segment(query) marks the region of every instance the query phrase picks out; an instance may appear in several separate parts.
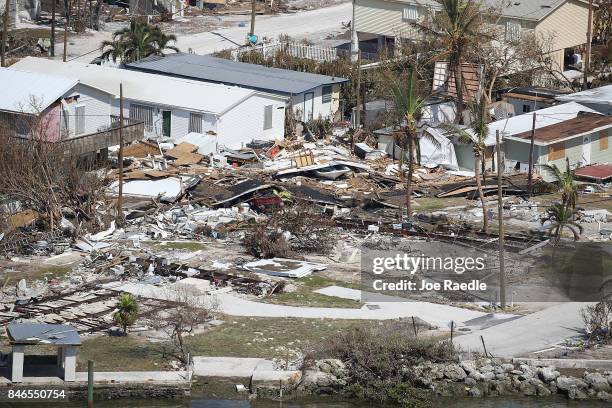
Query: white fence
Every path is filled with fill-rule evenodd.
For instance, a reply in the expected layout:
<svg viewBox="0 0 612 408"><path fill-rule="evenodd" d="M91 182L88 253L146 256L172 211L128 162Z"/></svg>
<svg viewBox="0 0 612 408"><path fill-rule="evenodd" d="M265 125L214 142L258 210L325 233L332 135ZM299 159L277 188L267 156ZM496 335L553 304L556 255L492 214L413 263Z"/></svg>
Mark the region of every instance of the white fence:
<svg viewBox="0 0 612 408"><path fill-rule="evenodd" d="M264 58L273 57L275 53L281 50L296 58L304 58L322 62L334 62L338 57L337 50L334 48L323 47L289 42L277 42L273 42L251 46L247 46L232 50L232 58L236 61L241 54L252 52L257 52L262 54Z"/></svg>

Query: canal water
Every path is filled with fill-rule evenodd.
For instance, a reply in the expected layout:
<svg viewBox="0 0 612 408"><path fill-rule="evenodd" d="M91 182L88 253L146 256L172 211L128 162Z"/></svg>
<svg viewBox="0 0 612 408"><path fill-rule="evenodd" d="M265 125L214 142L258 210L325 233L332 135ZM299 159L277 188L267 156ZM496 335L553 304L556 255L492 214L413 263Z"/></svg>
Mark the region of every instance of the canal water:
<svg viewBox="0 0 612 408"><path fill-rule="evenodd" d="M130 400L96 401L94 407L99 408L375 408L382 407L378 404L373 404L361 402L336 402L328 401L306 402L295 402L255 401L220 399L197 399L178 401L154 400ZM560 408L564 407L577 408L599 408L608 407L611 405L601 402L568 401L562 398L500 398L466 399L441 399L433 400L432 408ZM29 402L18 402L0 402L0 408L84 408L88 405L85 401Z"/></svg>

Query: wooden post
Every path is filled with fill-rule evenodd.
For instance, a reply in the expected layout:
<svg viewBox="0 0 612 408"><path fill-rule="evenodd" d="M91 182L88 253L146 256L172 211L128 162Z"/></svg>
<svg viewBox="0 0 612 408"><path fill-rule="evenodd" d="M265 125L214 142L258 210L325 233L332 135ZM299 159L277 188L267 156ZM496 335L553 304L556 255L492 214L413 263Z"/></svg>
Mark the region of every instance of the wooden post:
<svg viewBox="0 0 612 408"><path fill-rule="evenodd" d="M505 252L504 243L503 207L502 192L502 174L503 176L502 165L503 161L501 155L501 145L499 131L498 129L496 132L497 165L498 187L498 204L499 246L499 257L500 301L502 310L506 308L505 266L504 259Z"/></svg>
<svg viewBox="0 0 612 408"><path fill-rule="evenodd" d="M360 98L361 92L361 51L358 52L357 66L357 70L358 70L357 74L356 97L356 112L355 127L357 131L361 123L361 96Z"/></svg>
<svg viewBox="0 0 612 408"><path fill-rule="evenodd" d="M251 19L249 35L251 36L255 34L255 27L256 7L256 0L251 0L252 5L251 10Z"/></svg>
<svg viewBox="0 0 612 408"><path fill-rule="evenodd" d="M119 105L120 109L119 116L119 150L118 154L119 176L118 198L117 203L117 218L118 222L123 222L122 202L123 200L123 118L123 94L122 83L120 83L120 101Z"/></svg>
<svg viewBox="0 0 612 408"><path fill-rule="evenodd" d="M93 408L93 403L94 405L93 399L94 377L94 363L92 360L88 360L88 381L87 392L88 408Z"/></svg>
<svg viewBox="0 0 612 408"><path fill-rule="evenodd" d="M583 88L584 90L588 89L588 76L590 69L591 52L592 34L593 7L593 3L592 0L589 0L588 20L587 35L586 54L584 63L583 76Z"/></svg>
<svg viewBox="0 0 612 408"><path fill-rule="evenodd" d="M527 188L528 198L531 199L532 193L533 166L533 162L534 144L536 129L536 120L535 105L534 107L533 117L532 124L532 129L530 141L529 159L528 176L528 184Z"/></svg>
<svg viewBox="0 0 612 408"><path fill-rule="evenodd" d="M487 353L485 342L483 337L481 334L480 338L483 346L485 357L488 357L488 351Z"/></svg>
<svg viewBox="0 0 612 408"><path fill-rule="evenodd" d="M63 62L66 62L67 58L67 45L68 29L70 22L71 1L69 0L67 4L68 4L68 8L66 11L66 16L64 28L63 45Z"/></svg>
<svg viewBox="0 0 612 408"><path fill-rule="evenodd" d="M50 55L51 57L55 57L55 42L56 10L56 1L58 0L52 0L52 9L51 24L51 28L50 49Z"/></svg>
<svg viewBox="0 0 612 408"><path fill-rule="evenodd" d="M3 27L1 40L0 51L0 64L2 67L6 67L6 43L8 39L9 11L10 5L9 0L5 0L5 7L3 17Z"/></svg>

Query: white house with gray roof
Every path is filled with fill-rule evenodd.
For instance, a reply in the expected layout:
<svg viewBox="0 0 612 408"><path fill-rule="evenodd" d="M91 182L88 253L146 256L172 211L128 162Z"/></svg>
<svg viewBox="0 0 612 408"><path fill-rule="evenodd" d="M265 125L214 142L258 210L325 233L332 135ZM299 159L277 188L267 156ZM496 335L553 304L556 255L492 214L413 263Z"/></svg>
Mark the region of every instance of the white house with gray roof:
<svg viewBox="0 0 612 408"><path fill-rule="evenodd" d="M197 133L213 137L216 143L231 148L239 148L255 140L280 140L284 138L284 128L286 97L238 87L204 82L75 62L63 62L41 58L26 57L10 67L11 70L58 75L76 79L80 83L113 96L108 101L106 108L114 115L119 114L119 89L122 84L124 101L124 117L144 122L145 137L160 139L168 138L177 140L190 133ZM102 108L84 106L84 115L94 114Z"/></svg>
<svg viewBox="0 0 612 408"><path fill-rule="evenodd" d="M300 120L307 121L320 118L333 120L340 109L340 85L348 80L344 78L267 67L260 65L245 63L204 55L176 53L163 56L153 56L126 65L126 69L213 83L237 86L280 97L287 98L287 105L292 107Z"/></svg>
<svg viewBox="0 0 612 408"><path fill-rule="evenodd" d="M535 32L539 37L543 36L546 38L552 35L551 61L555 69L565 71L577 49L587 42L588 20L588 2L583 0L483 0L485 7L491 7L501 11L501 18L496 22L505 32L507 38L514 40L527 32ZM420 21L428 15L428 10L435 12L441 7L436 0L355 0L355 28L361 41L378 37L380 44L398 39L417 40L420 32L410 23Z"/></svg>

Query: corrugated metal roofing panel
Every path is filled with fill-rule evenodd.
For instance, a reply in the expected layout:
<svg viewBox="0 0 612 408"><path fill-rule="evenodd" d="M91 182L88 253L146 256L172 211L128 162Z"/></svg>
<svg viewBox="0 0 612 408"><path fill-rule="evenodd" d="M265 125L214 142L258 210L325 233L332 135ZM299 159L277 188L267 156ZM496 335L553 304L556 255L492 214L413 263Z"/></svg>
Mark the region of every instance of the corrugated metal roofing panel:
<svg viewBox="0 0 612 408"><path fill-rule="evenodd" d="M134 63L127 64L128 69L165 74L219 83L237 85L243 87L277 93L290 94L299 94L322 85L346 82L345 78L335 77L268 67L260 65L244 63L205 55L187 54L178 53L164 56L152 56Z"/></svg>
<svg viewBox="0 0 612 408"><path fill-rule="evenodd" d="M12 343L23 344L36 344L73 345L81 345L80 335L74 327L67 325L39 323L27 322L18 322L16 323L9 323L7 327L7 332Z"/></svg>
<svg viewBox="0 0 612 408"><path fill-rule="evenodd" d="M24 113L32 114L39 113L48 107L79 83L77 79L39 73L20 72L5 68L0 68L0 82L2 85L2 96L0 99L0 110L4 111Z"/></svg>

